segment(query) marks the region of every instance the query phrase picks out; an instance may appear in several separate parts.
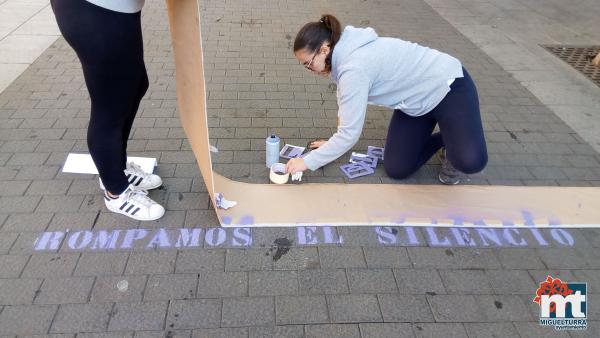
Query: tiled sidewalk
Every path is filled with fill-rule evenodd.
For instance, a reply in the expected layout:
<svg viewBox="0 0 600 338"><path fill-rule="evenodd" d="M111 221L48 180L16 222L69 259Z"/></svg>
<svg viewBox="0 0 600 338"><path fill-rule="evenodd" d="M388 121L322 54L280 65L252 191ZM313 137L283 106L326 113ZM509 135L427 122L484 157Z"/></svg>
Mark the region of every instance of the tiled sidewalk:
<svg viewBox="0 0 600 338"><path fill-rule="evenodd" d="M37 57L55 41L60 35L48 0L0 0L0 93L7 87L30 65L34 62Z"/></svg>
<svg viewBox="0 0 600 338"><path fill-rule="evenodd" d="M0 336L57 335L84 337L285 337L522 336L580 335L538 326L539 308L531 302L538 284L549 274L570 281L589 282L590 298L586 336L598 336L598 309L593 292L600 287L599 230L540 230L494 231L363 227L259 229L218 229L202 180L177 116L174 71L164 2L147 0L143 18L146 60L151 84L135 122L129 147L132 155L157 156L165 187L150 194L166 206L167 216L156 222L136 222L106 212L94 177L59 172L68 152L86 152L86 131L89 103L78 60L63 39L58 40L0 95L0 265ZM266 183L268 175L263 163L265 136L273 131L288 143L303 145L312 138L330 136L336 125L335 88L325 79L314 77L297 64L290 50L295 32L305 21L318 19L320 12L333 12L346 24L374 27L381 35L397 36L451 53L461 59L477 83L490 154L489 168L470 179L475 184L600 186L600 155L490 58L421 1L262 1L202 2L202 11L211 142L220 149L214 157L216 171L238 180ZM384 143L390 111L369 108L365 129L357 150ZM434 160L411 179L399 182L388 179L382 171L357 182L436 184L437 165ZM309 182L342 182L337 163L309 174ZM46 230L56 237L39 237ZM116 288L125 279L128 288Z"/></svg>

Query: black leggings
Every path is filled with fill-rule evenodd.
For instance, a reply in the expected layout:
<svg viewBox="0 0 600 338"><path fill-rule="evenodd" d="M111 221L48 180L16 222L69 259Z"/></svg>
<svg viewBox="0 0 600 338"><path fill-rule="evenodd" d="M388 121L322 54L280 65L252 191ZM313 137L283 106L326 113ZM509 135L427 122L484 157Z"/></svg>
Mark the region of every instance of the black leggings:
<svg viewBox="0 0 600 338"><path fill-rule="evenodd" d="M426 114L418 117L412 117L399 110L395 110L389 127L384 154L384 167L388 176L398 179L408 178L429 160L441 147L445 147L448 160L455 168L464 173L471 174L479 172L486 166L488 157L480 113L478 96L476 88L468 72L463 68L464 77L455 79L448 94L433 110ZM431 134L438 123L440 132Z"/></svg>
<svg viewBox="0 0 600 338"><path fill-rule="evenodd" d="M123 171L126 167L126 156L127 142L139 104L149 85L143 57L143 45L141 25L141 12L129 14L111 11L82 0L51 0L51 5L61 32L65 39L75 51L81 63L85 80L91 100L91 113L87 136L88 148L106 189L113 194L119 194L125 190L129 184Z"/></svg>

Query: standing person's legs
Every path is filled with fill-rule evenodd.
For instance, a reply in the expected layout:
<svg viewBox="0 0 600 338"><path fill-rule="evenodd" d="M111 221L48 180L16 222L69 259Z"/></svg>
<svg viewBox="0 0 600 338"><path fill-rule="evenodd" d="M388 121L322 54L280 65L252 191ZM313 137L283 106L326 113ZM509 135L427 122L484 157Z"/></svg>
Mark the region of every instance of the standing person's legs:
<svg viewBox="0 0 600 338"><path fill-rule="evenodd" d="M132 46L135 50L135 52L138 57L138 61L136 62L139 66L140 74L138 78L139 82L137 88L137 94L131 98L131 106L129 109L130 113L124 126L122 139L124 140L123 145L123 155L122 161L124 168L126 165L126 159L127 141L130 135L131 129L141 101L143 97L146 93L149 87L149 81L143 57L143 43L141 27L140 24L139 30L134 33L140 37L136 40L136 46Z"/></svg>
<svg viewBox="0 0 600 338"><path fill-rule="evenodd" d="M462 173L471 174L479 172L486 166L488 158L486 145L479 107L478 94L474 83L467 71L463 69L464 77L455 79L451 86L451 90L438 106L429 113L438 121L439 126L446 152L446 157L453 166Z"/></svg>
<svg viewBox="0 0 600 338"><path fill-rule="evenodd" d="M435 119L427 115L417 117L413 117L406 114L399 110L395 110L390 123L384 151L384 167L388 176L397 179L403 179L408 177L418 170L442 145L442 139L439 133L431 134L436 124Z"/></svg>
<svg viewBox="0 0 600 338"><path fill-rule="evenodd" d="M144 190L158 187L162 182L158 176L145 173L137 166L126 167L126 143L140 101L147 88L147 75L144 67L140 16L141 12L129 14L111 11L82 0L51 0L52 7L62 34L77 54L82 65L84 76L91 100L91 114L88 129L88 147L101 178L101 187L106 188L104 198L106 207L113 212L126 215L137 220L155 220L163 216L165 212L163 207L148 197ZM128 171L129 179L136 182L130 184L124 170Z"/></svg>
<svg viewBox="0 0 600 338"><path fill-rule="evenodd" d="M139 102L141 89L145 73L141 35L140 13L128 14L111 11L84 1L52 0L52 5L62 34L76 52L81 62L91 101L91 115L88 130L88 147L101 178L107 190L114 195L118 195L128 187L129 183L123 171L127 138Z"/></svg>

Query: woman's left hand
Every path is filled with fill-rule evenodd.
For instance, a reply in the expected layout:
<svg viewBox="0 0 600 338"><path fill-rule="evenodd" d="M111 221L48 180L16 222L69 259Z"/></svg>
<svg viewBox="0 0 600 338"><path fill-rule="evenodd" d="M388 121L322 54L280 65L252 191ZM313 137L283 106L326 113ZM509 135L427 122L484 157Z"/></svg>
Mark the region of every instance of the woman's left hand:
<svg viewBox="0 0 600 338"><path fill-rule="evenodd" d="M293 158L288 161L286 165L286 173L288 173L293 174L298 172L302 172L308 169L305 163L303 158Z"/></svg>

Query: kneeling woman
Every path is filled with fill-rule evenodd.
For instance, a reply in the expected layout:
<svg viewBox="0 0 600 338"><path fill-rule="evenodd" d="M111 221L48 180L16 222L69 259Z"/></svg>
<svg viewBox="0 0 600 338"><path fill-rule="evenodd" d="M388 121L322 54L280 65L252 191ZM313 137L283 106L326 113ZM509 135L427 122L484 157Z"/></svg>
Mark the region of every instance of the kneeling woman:
<svg viewBox="0 0 600 338"><path fill-rule="evenodd" d="M395 38L379 37L372 28L356 28L348 25L342 32L339 21L333 15L323 15L319 21L306 24L297 34L294 45L295 56L306 68L316 75L329 76L337 85L338 115L339 119L338 130L329 140L313 144L314 150L304 157L290 160L287 165L287 171L293 173L308 169L315 170L335 160L351 149L357 142L361 134L368 103L389 107L394 110L387 134L384 156L384 169L390 177L398 179L408 178L440 150L441 170L438 178L445 184L458 184L463 175L476 173L482 170L487 162L487 153L480 113L477 89L468 73L457 59L445 53ZM437 123L441 132L432 133Z"/></svg>

